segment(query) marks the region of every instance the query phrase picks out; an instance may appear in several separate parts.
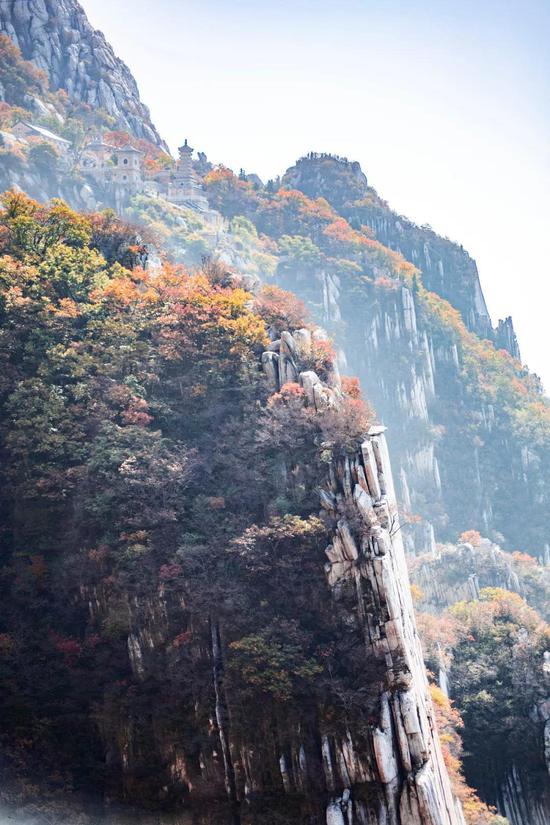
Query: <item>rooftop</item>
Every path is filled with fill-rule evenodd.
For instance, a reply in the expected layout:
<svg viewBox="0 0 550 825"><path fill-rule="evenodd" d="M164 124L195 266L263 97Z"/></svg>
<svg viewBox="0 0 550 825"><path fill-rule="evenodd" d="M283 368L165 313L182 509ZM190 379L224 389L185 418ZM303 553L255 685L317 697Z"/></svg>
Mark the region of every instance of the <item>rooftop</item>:
<svg viewBox="0 0 550 825"><path fill-rule="evenodd" d="M57 142L61 143L67 146L67 147L71 146L71 142L68 140L58 135L43 127L30 123L26 121L21 120L14 124L14 126L21 124L25 126L48 140L53 140Z"/></svg>
<svg viewBox="0 0 550 825"><path fill-rule="evenodd" d="M143 155L144 152L136 148L129 143L119 147L112 146L113 151L119 152L132 153Z"/></svg>

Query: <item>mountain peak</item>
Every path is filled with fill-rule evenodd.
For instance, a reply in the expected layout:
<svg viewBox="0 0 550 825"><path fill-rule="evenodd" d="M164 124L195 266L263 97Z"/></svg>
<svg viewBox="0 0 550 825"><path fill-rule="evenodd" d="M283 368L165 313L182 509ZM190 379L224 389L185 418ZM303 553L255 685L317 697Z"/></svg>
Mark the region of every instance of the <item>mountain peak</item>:
<svg viewBox="0 0 550 825"><path fill-rule="evenodd" d="M117 126L160 146L165 145L151 120L149 110L141 101L136 81L126 64L117 56L103 34L92 27L81 5L75 0L25 0L4 6L0 20L0 29L19 47L24 58L30 60L48 75L52 89L65 89L70 97L93 107L101 107L115 119Z"/></svg>
<svg viewBox="0 0 550 825"><path fill-rule="evenodd" d="M352 161L338 155L327 153L309 152L285 172L282 180L283 186L298 189L311 198L324 197L337 209L373 194L373 190L369 187L367 178L358 161Z"/></svg>

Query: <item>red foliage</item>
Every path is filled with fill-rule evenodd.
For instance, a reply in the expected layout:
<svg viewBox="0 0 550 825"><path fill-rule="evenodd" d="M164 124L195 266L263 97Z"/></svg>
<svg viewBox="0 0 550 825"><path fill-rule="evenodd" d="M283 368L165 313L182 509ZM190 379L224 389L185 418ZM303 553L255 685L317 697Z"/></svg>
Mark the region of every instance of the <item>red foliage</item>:
<svg viewBox="0 0 550 825"><path fill-rule="evenodd" d="M537 565L537 560L532 556L524 552L520 551L514 551L511 556L517 561L521 563L532 565Z"/></svg>
<svg viewBox="0 0 550 825"><path fill-rule="evenodd" d="M345 395L349 396L350 398L357 399L361 397L361 391L360 382L358 378L354 376L342 376L341 381L342 385L342 389Z"/></svg>
<svg viewBox="0 0 550 825"><path fill-rule="evenodd" d="M304 303L293 294L285 291L276 286L270 285L264 285L258 293L254 302L254 311L262 317L266 324L276 332L301 328L305 325L308 314Z"/></svg>
<svg viewBox="0 0 550 825"><path fill-rule="evenodd" d="M145 399L133 396L130 401L128 408L124 410L121 416L125 424L145 427L149 425L153 419L152 416L147 413L148 405Z"/></svg>
<svg viewBox="0 0 550 825"><path fill-rule="evenodd" d="M51 632L50 637L53 646L55 650L63 654L68 665L72 665L77 658L82 654L82 645L76 639L62 636L62 635L55 632Z"/></svg>
<svg viewBox="0 0 550 825"><path fill-rule="evenodd" d="M172 647L178 648L186 644L190 641L192 635L190 631L184 631L175 637L172 642Z"/></svg>
<svg viewBox="0 0 550 825"><path fill-rule="evenodd" d="M161 566L159 572L159 577L161 581L169 581L175 579L179 577L183 571L183 569L181 565L177 563L169 563Z"/></svg>
<svg viewBox="0 0 550 825"><path fill-rule="evenodd" d="M305 399L305 391L297 382L286 382L280 389L279 393L275 393L270 400L270 404L284 403L289 404L293 404L298 401L301 405Z"/></svg>
<svg viewBox="0 0 550 825"><path fill-rule="evenodd" d="M324 439L342 449L351 451L357 449L357 443L364 438L372 422L373 414L368 405L360 398L345 397L339 404L337 408L330 408L321 415L321 428Z"/></svg>

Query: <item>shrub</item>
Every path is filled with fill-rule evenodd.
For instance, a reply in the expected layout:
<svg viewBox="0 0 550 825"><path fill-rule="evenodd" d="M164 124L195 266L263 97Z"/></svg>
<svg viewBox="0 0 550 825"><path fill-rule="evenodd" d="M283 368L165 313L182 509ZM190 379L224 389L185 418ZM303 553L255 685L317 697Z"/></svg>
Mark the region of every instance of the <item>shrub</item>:
<svg viewBox="0 0 550 825"><path fill-rule="evenodd" d="M473 529L463 532L459 537L459 542L471 544L474 547L479 547L481 540L481 536L479 532Z"/></svg>
<svg viewBox="0 0 550 825"><path fill-rule="evenodd" d="M254 303L254 311L262 317L268 327L272 328L278 334L285 330L297 329L303 327L307 320L307 311L303 302L291 293L285 291L274 285L264 285L256 297Z"/></svg>
<svg viewBox="0 0 550 825"><path fill-rule="evenodd" d="M52 145L46 142L40 142L32 145L29 151L28 157L30 162L34 164L41 170L51 173L55 171L59 158L58 152L56 150Z"/></svg>
<svg viewBox="0 0 550 825"><path fill-rule="evenodd" d="M320 418L320 426L323 439L333 445L338 449L345 452L355 452L359 441L363 440L373 420L373 410L360 398L346 398L336 407L332 407L323 412Z"/></svg>

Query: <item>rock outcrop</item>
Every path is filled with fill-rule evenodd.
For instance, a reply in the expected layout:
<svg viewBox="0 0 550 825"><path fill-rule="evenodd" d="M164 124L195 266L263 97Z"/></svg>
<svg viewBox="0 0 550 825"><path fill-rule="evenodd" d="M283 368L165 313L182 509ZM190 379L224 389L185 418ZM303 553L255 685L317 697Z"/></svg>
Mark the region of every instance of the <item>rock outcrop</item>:
<svg viewBox="0 0 550 825"><path fill-rule="evenodd" d="M118 127L161 146L164 144L152 122L148 108L141 102L136 82L127 66L116 55L102 33L93 29L81 5L75 0L11 0L2 4L0 11L0 31L5 32L20 49L25 59L30 60L48 75L52 89L65 89L71 98L88 105L102 108L114 117Z"/></svg>
<svg viewBox="0 0 550 825"><path fill-rule="evenodd" d="M353 457L330 462L327 481L320 489L320 500L333 525L333 539L327 550L326 574L336 609L346 612L350 628L364 646L367 658L383 663L384 673L380 681L380 715L365 743L352 728L343 740L320 733L325 784L334 795L327 808L327 825L346 823L398 823L402 825L428 823L461 823L461 810L452 796L437 737L420 644L416 630L391 469L383 426L373 426ZM339 386L327 387L313 371L300 372L294 354L307 345L308 330L282 334L278 354L268 350L263 357L263 368L274 389L279 389L285 380L299 380L309 405L320 411L333 404L337 409L340 395Z"/></svg>
<svg viewBox="0 0 550 825"><path fill-rule="evenodd" d="M507 350L511 355L519 361L521 361L521 355L511 316L507 316L504 320L499 320L495 333L495 343L497 347Z"/></svg>
<svg viewBox="0 0 550 825"><path fill-rule="evenodd" d="M411 580L422 590L422 609L437 615L458 601L478 598L481 590L488 587L496 587L517 593L547 621L550 619L550 571L547 566L524 554L518 553L512 555L483 537L475 547L468 542L440 546L435 553L409 559Z"/></svg>
<svg viewBox="0 0 550 825"><path fill-rule="evenodd" d="M548 542L546 514L550 505L550 477L545 443L535 444L530 438L516 436L504 405L489 403L467 380L468 354L452 331L434 323L411 286L397 282L360 284L322 270L313 273L295 270L280 277L280 284L297 292L339 345L341 371L359 376L363 389L390 432L398 498L405 512L423 517L423 523L407 530L410 551L434 550L436 541L451 540L468 528L474 528L508 546L525 550L544 559ZM521 521L515 517L516 511L523 514Z"/></svg>

